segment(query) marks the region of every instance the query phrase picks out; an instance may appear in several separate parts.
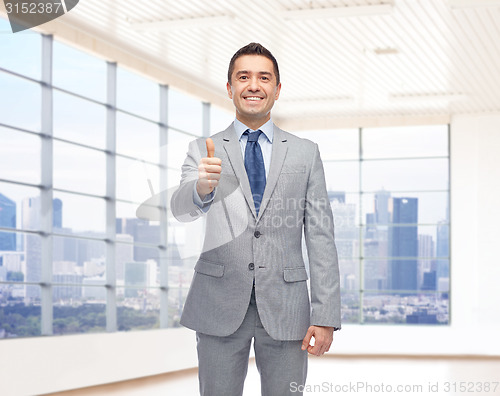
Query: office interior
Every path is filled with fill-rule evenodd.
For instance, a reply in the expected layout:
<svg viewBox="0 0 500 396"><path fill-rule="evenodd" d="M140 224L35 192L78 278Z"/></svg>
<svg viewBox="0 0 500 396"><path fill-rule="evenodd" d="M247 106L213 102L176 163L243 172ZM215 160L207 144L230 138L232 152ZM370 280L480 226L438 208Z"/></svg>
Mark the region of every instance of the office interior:
<svg viewBox="0 0 500 396"><path fill-rule="evenodd" d="M154 0L147 2L85 0L59 18L25 31L12 33L4 3L0 4L0 308L0 395L197 394L197 358L194 332L178 324L203 232L203 221L187 225L176 222L164 201L147 201L161 191L170 191L178 184L189 141L224 130L234 119L234 107L226 92L227 66L234 51L250 42L260 42L274 53L280 65L282 92L272 112L274 122L281 128L318 143L324 164L338 241L342 294L343 325L326 356L310 358L307 394L349 393L353 384L365 384L357 393L373 394L384 381L396 394L461 394L465 391L500 395L500 307L498 251L500 215L500 0L282 0L243 2L229 0L178 2ZM258 374L252 357L244 395L258 394ZM153 220L137 219L136 209L145 202L158 213Z"/></svg>

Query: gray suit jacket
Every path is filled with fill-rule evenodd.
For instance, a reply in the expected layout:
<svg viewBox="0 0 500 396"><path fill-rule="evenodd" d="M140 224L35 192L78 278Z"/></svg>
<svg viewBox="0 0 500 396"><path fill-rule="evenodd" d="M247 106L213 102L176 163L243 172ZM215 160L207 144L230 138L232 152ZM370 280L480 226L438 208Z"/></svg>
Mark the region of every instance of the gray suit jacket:
<svg viewBox="0 0 500 396"><path fill-rule="evenodd" d="M257 307L262 323L271 337L278 340L302 340L310 325L340 327L340 291L337 253L334 241L333 217L326 189L323 167L317 145L308 140L299 138L275 126L270 169L260 209L257 217L237 135L232 124L226 130L212 136L215 146L215 156L222 159L221 179L213 201L206 215L206 232L203 250L195 267L195 272L180 322L184 326L209 335L226 336L236 331L242 322L249 304L254 277ZM190 143L188 154L182 168L181 184L171 198L171 212L180 222L192 221L206 214L193 203L193 189L198 177L198 164L201 158L206 156L205 138L200 138ZM308 274L302 257L302 234L304 230L309 263L311 302L307 286Z"/></svg>

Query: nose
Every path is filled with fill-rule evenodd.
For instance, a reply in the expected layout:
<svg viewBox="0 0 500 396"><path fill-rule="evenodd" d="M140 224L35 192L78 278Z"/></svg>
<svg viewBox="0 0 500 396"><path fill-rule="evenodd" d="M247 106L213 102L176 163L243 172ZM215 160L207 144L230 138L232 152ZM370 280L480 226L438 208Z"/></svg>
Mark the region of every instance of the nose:
<svg viewBox="0 0 500 396"><path fill-rule="evenodd" d="M257 77L253 77L249 79L249 83L248 88L250 91L256 91L260 90L260 88L259 81Z"/></svg>

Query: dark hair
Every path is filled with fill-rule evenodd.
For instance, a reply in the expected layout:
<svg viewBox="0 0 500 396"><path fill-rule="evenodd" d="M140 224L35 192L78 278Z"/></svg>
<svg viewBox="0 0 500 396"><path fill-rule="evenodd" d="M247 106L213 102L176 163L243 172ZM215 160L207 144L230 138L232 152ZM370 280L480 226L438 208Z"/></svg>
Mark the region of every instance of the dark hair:
<svg viewBox="0 0 500 396"><path fill-rule="evenodd" d="M244 55L260 55L265 57L269 59L273 62L274 69L274 73L276 77L276 85L280 84L280 77L278 64L276 59L269 50L260 44L253 42L239 49L233 56L230 61L228 71L228 81L231 85L231 80L232 74L234 70L234 66L236 59Z"/></svg>

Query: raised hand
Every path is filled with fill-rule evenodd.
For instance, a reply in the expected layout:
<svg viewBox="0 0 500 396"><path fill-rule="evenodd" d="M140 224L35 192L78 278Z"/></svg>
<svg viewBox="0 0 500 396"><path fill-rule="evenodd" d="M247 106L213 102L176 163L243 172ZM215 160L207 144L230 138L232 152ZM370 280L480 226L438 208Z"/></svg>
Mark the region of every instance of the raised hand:
<svg viewBox="0 0 500 396"><path fill-rule="evenodd" d="M198 172L199 176L196 188L199 196L202 200L206 195L211 193L218 184L220 179L221 167L222 162L220 158L214 157L215 150L214 141L210 138L206 138L207 157L201 158L198 168Z"/></svg>

